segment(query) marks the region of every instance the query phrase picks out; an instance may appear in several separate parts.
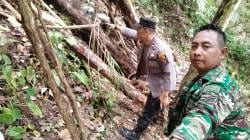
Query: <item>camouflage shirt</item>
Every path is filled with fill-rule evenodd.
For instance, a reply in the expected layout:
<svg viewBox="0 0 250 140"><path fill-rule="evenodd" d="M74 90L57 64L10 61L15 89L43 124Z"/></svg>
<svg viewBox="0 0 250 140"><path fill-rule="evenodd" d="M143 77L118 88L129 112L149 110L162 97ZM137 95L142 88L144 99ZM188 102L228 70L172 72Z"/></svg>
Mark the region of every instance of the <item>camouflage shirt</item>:
<svg viewBox="0 0 250 140"><path fill-rule="evenodd" d="M207 139L220 139L231 140L235 139L240 140L245 140L250 138L249 129L245 120L245 116L242 110L242 105L240 101L240 95L239 91L238 86L235 81L231 78L229 74L223 65L220 65L215 68L211 70L202 77L197 77L191 82L185 86L181 92L176 105L171 111L170 109L168 130L170 134L170 138L175 137L182 139L188 140Z"/></svg>

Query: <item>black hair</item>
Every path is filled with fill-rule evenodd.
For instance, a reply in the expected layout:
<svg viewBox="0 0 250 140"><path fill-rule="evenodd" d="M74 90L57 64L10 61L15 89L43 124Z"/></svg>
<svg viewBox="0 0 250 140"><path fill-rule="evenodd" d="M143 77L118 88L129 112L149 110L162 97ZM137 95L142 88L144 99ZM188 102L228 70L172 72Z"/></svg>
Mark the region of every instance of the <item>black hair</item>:
<svg viewBox="0 0 250 140"><path fill-rule="evenodd" d="M215 24L209 24L199 27L196 31L195 29L194 36L199 32L206 30L210 30L214 31L220 35L219 41L224 44L221 44L223 48L225 46L226 42L226 36L225 32L221 29L221 27Z"/></svg>
<svg viewBox="0 0 250 140"><path fill-rule="evenodd" d="M156 27L156 23L153 19L145 17L141 17L139 23L139 25L143 27L147 27L153 29L157 28Z"/></svg>

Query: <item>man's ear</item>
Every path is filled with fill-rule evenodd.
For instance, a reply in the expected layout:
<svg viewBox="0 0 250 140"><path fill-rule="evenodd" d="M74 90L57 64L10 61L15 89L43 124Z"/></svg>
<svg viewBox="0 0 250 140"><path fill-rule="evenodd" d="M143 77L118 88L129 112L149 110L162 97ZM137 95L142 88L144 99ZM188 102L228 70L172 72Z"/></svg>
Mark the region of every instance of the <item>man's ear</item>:
<svg viewBox="0 0 250 140"><path fill-rule="evenodd" d="M143 28L143 32L146 33L148 32L146 28Z"/></svg>
<svg viewBox="0 0 250 140"><path fill-rule="evenodd" d="M224 59L228 53L228 48L227 47L223 47L221 50L221 58Z"/></svg>

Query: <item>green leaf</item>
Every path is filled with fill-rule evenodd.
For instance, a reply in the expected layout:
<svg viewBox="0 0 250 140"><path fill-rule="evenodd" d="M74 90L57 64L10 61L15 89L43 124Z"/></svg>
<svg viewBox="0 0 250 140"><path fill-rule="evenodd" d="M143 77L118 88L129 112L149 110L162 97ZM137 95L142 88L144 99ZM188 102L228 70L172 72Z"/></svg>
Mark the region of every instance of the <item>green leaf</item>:
<svg viewBox="0 0 250 140"><path fill-rule="evenodd" d="M60 88L61 83L60 79L55 70L52 70L53 76L56 82L57 86L59 86Z"/></svg>
<svg viewBox="0 0 250 140"><path fill-rule="evenodd" d="M37 92L33 89L35 88L29 87L26 89L25 88L25 92L30 96L34 96L36 93Z"/></svg>
<svg viewBox="0 0 250 140"><path fill-rule="evenodd" d="M57 47L61 42L62 44L63 36L61 32L54 31L50 31L52 32L49 32L49 35L52 41L53 45Z"/></svg>
<svg viewBox="0 0 250 140"><path fill-rule="evenodd" d="M27 105L32 112L34 116L40 116L41 118L42 114L42 111L40 109L34 102L30 101L31 102L26 102Z"/></svg>
<svg viewBox="0 0 250 140"><path fill-rule="evenodd" d="M0 115L0 122L1 124L5 124L10 125L16 121L16 120L13 114L9 112L5 112L1 114Z"/></svg>
<svg viewBox="0 0 250 140"><path fill-rule="evenodd" d="M35 84L36 80L35 75L35 71L33 67L29 66L28 68L27 66L26 73L26 78L28 83L34 82Z"/></svg>
<svg viewBox="0 0 250 140"><path fill-rule="evenodd" d="M15 90L17 89L17 84L16 79L12 78L10 82L11 82L12 89Z"/></svg>
<svg viewBox="0 0 250 140"><path fill-rule="evenodd" d="M11 66L8 66L4 68L3 73L3 78L7 80L13 79L12 78L12 70Z"/></svg>
<svg viewBox="0 0 250 140"><path fill-rule="evenodd" d="M67 63L66 59L67 59L65 56L64 52L61 50L57 48L58 49L55 49L56 54L60 64L62 64Z"/></svg>
<svg viewBox="0 0 250 140"><path fill-rule="evenodd" d="M84 84L84 85L89 86L89 79L85 73L84 72L80 73L76 72L72 72L73 75Z"/></svg>
<svg viewBox="0 0 250 140"><path fill-rule="evenodd" d="M27 74L26 71L26 69L22 68L21 71L16 72L17 78L17 84L20 86L24 86L26 82L26 79L25 78Z"/></svg>
<svg viewBox="0 0 250 140"><path fill-rule="evenodd" d="M0 60L3 59L5 67L7 65L9 65L11 64L11 59L5 54L0 54Z"/></svg>
<svg viewBox="0 0 250 140"><path fill-rule="evenodd" d="M20 119L21 117L21 112L19 108L13 107L15 108L3 108L2 112L3 111L2 115L1 113L0 116L0 123L7 124L9 125L15 122L17 120L15 119Z"/></svg>
<svg viewBox="0 0 250 140"><path fill-rule="evenodd" d="M18 127L14 126L8 129L6 134L13 139L22 139L23 135L25 131L24 130L21 126L16 126Z"/></svg>
<svg viewBox="0 0 250 140"><path fill-rule="evenodd" d="M25 94L25 98L23 99L25 99L25 103L28 103L32 101L30 96L27 94Z"/></svg>
<svg viewBox="0 0 250 140"><path fill-rule="evenodd" d="M21 112L19 108L15 107L16 108L12 108L12 114L15 118L16 119L20 119L21 117Z"/></svg>

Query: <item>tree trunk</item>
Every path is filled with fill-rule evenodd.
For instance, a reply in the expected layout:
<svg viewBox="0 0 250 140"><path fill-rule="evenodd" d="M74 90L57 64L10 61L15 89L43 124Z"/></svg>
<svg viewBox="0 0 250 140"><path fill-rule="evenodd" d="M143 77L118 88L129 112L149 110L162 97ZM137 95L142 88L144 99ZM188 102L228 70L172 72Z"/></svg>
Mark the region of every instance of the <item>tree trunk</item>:
<svg viewBox="0 0 250 140"><path fill-rule="evenodd" d="M134 28L135 23L139 22L138 21L138 17L136 15L135 11L133 7L133 4L131 0L110 0L110 1L115 3L117 7L120 7L121 11L125 17L125 21L127 21L129 27Z"/></svg>
<svg viewBox="0 0 250 140"><path fill-rule="evenodd" d="M213 24L217 24L221 26L223 31L224 30L225 30L228 25L230 20L232 16L238 8L240 4L243 1L241 0L223 0L212 22Z"/></svg>
<svg viewBox="0 0 250 140"><path fill-rule="evenodd" d="M69 105L68 107L68 102L72 102L73 97L67 100L64 96L64 94L60 92L59 88L57 86L49 65L48 63L48 59L46 58L44 54L45 54L44 49L48 49L47 52L49 52L49 55L54 55L54 53L50 51L52 50L52 46L48 46L51 44L45 40L47 40L42 30L38 27L38 23L42 22L38 20L39 18L38 17L31 8L31 0L19 1L21 0L15 0L19 8L19 12L21 13L24 30L25 30L33 46L37 56L41 63L44 73L48 79L49 84L48 84L52 91L55 99L55 101L64 120L67 128L69 131L73 140L79 140L83 139L82 131L82 127L78 128L74 121L77 114L71 114L70 111L72 109ZM55 56L51 56L51 61L55 63L57 71L59 68L59 75L61 78L61 80L65 80L64 85L66 87L66 91L70 94L69 89L70 91L70 87L67 87L67 84L65 79L66 78L61 75L64 75L60 69L60 65L58 65L58 61L55 58ZM78 121L78 125L82 125L79 123ZM73 107L74 112L75 111L74 107Z"/></svg>
<svg viewBox="0 0 250 140"><path fill-rule="evenodd" d="M137 101L143 104L146 102L146 98L140 91L135 89L129 82L130 81L123 77L118 75L117 72L111 72L107 64L105 63L88 48L86 43L83 42L79 39L77 39L77 43L74 44L69 42L67 43L70 45L69 48L70 49L77 54L79 58L81 58L87 62L89 62L90 66L94 68L98 71L106 78L112 83L115 85L117 81L119 81L118 88L122 90L126 96L127 96L132 99L132 100Z"/></svg>

